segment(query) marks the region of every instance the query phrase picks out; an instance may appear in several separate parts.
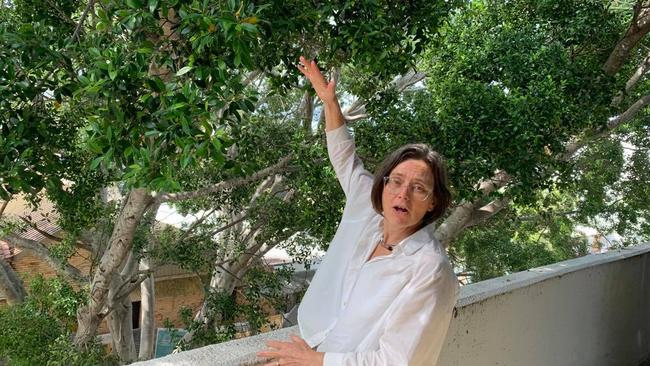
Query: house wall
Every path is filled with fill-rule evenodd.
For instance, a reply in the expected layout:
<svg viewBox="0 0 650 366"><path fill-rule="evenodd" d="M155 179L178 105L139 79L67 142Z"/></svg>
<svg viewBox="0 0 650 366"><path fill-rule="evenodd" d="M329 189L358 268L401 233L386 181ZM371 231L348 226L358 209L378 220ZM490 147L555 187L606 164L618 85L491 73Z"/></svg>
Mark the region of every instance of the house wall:
<svg viewBox="0 0 650 366"><path fill-rule="evenodd" d="M155 282L155 295L156 299L155 316L156 327L164 327L164 320L168 318L176 327L182 327L179 312L183 306L190 307L194 313L199 309L203 300L203 291L199 276L186 276L182 277L162 278ZM25 251L13 257L11 261L12 266L21 277L28 288L29 277L40 273L46 278L56 277L56 271L41 259ZM87 274L90 268L90 253L80 248L78 255L77 253L69 260L70 264L80 269L83 273ZM138 288L130 294L131 301L140 301L140 289ZM99 329L99 334L108 333L107 321L103 321ZM1 307L4 300L0 300Z"/></svg>
<svg viewBox="0 0 650 366"><path fill-rule="evenodd" d="M29 278L38 274L42 274L46 278L56 277L57 271L36 256L27 251L23 251L15 256L10 261L11 265L14 269L21 277L26 287L29 285ZM77 268L83 273L87 275L90 268L90 252L83 249L79 249L78 252L69 259L69 263L73 266Z"/></svg>
<svg viewBox="0 0 650 366"><path fill-rule="evenodd" d="M178 312L184 307L191 308L194 315L200 308L203 300L203 291L201 281L197 276L192 277L178 278L164 280L160 280L155 283L155 296L156 300L154 317L156 327L164 327L165 319L169 319L173 323L175 327L182 328L183 326ZM131 301L140 301L140 289L138 288L130 294Z"/></svg>

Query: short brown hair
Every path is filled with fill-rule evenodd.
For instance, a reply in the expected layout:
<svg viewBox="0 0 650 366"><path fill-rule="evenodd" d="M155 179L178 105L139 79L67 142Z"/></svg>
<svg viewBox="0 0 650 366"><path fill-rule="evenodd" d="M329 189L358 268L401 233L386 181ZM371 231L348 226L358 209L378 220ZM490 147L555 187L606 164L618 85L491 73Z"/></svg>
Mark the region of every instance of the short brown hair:
<svg viewBox="0 0 650 366"><path fill-rule="evenodd" d="M409 144L401 147L393 152L384 160L375 173L371 194L371 199L373 207L380 215L383 211L382 202L382 198L384 187L384 177L388 177L395 167L406 160L420 160L425 162L430 169L433 175L433 182L432 193L434 201L434 208L425 214L420 224L419 228L423 227L444 215L451 202L451 195L448 185L448 181L445 162L442 156L425 144Z"/></svg>

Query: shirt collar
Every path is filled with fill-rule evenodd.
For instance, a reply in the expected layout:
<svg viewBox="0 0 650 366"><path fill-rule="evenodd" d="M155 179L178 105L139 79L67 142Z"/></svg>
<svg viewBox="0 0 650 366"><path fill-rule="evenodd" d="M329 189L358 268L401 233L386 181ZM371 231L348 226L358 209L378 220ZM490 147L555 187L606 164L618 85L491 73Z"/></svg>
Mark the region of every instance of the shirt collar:
<svg viewBox="0 0 650 366"><path fill-rule="evenodd" d="M414 233L402 240L399 244L394 247L396 250L400 250L404 252L404 254L409 256L415 253L419 250L426 244L432 244L436 242L434 234L434 225L432 222ZM383 234L383 219L379 219L379 229L377 233L378 240L380 240Z"/></svg>
<svg viewBox="0 0 650 366"><path fill-rule="evenodd" d="M403 250L406 255L411 255L415 253L425 245L428 244L430 245L435 242L434 231L434 224L429 224L419 230L410 236L405 239L406 241L403 245Z"/></svg>

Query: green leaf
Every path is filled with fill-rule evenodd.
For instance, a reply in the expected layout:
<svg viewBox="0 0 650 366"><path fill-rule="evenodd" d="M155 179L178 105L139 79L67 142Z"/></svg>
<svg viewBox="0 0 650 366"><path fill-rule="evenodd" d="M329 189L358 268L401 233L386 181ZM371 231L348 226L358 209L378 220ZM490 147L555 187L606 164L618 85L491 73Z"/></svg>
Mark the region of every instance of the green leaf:
<svg viewBox="0 0 650 366"><path fill-rule="evenodd" d="M136 49L136 52L142 54L147 54L147 55L152 53L153 51L153 49L149 47L143 47Z"/></svg>
<svg viewBox="0 0 650 366"><path fill-rule="evenodd" d="M129 7L132 8L137 9L142 8L143 5L141 1L139 0L127 0L126 2Z"/></svg>
<svg viewBox="0 0 650 366"><path fill-rule="evenodd" d="M147 137L152 136L156 136L160 134L160 131L154 130L150 130L146 132L145 131L145 136Z"/></svg>
<svg viewBox="0 0 650 366"><path fill-rule="evenodd" d="M90 165L90 169L93 170L97 168L103 159L104 158L103 156L99 156L92 161Z"/></svg>
<svg viewBox="0 0 650 366"><path fill-rule="evenodd" d="M92 47L88 49L89 53L93 56L97 58L101 57L101 55L100 51L96 48L94 47Z"/></svg>
<svg viewBox="0 0 650 366"><path fill-rule="evenodd" d="M159 2L159 0L148 0L148 4L149 10L152 14L153 13L157 7Z"/></svg>
<svg viewBox="0 0 650 366"><path fill-rule="evenodd" d="M110 70L109 68L109 76L111 80L114 80L116 77L118 73L117 70L111 68Z"/></svg>
<svg viewBox="0 0 650 366"><path fill-rule="evenodd" d="M180 76L183 75L191 70L193 68L190 66L186 66L177 71L176 76Z"/></svg>
<svg viewBox="0 0 650 366"><path fill-rule="evenodd" d="M183 102L179 102L172 105L169 109L170 110L177 110L185 107L186 105L187 107L187 103Z"/></svg>
<svg viewBox="0 0 650 366"><path fill-rule="evenodd" d="M188 154L188 155L183 156L182 160L181 161L181 168L184 169L188 166L191 160L191 155Z"/></svg>

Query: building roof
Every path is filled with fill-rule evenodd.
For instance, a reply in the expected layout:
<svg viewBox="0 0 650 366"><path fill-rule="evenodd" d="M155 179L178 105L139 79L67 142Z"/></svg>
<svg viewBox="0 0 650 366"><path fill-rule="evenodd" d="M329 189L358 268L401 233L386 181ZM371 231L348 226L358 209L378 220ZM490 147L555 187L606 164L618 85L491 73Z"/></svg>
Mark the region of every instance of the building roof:
<svg viewBox="0 0 650 366"><path fill-rule="evenodd" d="M25 227L16 234L24 238L40 242L48 239L43 233L50 235L55 235L62 230L56 225L59 215L52 202L44 198L40 201L38 207L34 207L26 200L24 196L17 196L8 203L3 215L18 221L28 223Z"/></svg>
<svg viewBox="0 0 650 366"><path fill-rule="evenodd" d="M7 260L20 253L21 251L19 248L11 247L9 243L5 241L1 240L0 241L0 259Z"/></svg>

